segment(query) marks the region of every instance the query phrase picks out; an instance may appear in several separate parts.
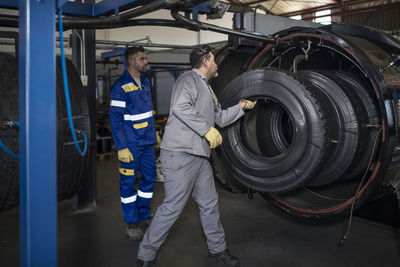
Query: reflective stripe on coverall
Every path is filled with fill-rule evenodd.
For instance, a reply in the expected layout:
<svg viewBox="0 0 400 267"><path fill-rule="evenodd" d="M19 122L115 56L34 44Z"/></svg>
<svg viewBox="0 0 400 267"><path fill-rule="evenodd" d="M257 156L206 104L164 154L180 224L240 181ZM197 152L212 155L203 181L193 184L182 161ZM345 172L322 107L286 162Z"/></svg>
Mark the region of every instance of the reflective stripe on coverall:
<svg viewBox="0 0 400 267"><path fill-rule="evenodd" d="M133 155L134 161L128 164L121 162L120 175L120 183L121 205L126 223L130 224L150 218L150 205L152 197L154 184L157 176L156 171L154 148L154 143L156 143L155 125L152 110L152 102L149 82L145 77L141 76L141 89L138 85L126 70L121 77L115 81L111 89L110 117L110 121L113 137L117 150L128 148ZM138 192L135 191L134 184L139 171L141 175Z"/></svg>

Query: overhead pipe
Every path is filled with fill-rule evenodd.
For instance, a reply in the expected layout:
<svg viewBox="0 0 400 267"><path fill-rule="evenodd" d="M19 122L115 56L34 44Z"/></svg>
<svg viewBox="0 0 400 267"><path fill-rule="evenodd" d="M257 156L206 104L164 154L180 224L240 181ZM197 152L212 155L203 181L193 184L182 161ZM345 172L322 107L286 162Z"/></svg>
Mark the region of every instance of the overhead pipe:
<svg viewBox="0 0 400 267"><path fill-rule="evenodd" d="M119 15L102 18L84 18L80 17L74 18L64 18L64 28L67 29L75 28L90 29L97 29L99 25L112 24L116 24L127 21L132 18L140 16L151 12L170 7L176 4L182 2L179 0L157 0L145 5L128 11Z"/></svg>
<svg viewBox="0 0 400 267"><path fill-rule="evenodd" d="M64 30L75 29L106 29L136 26L157 26L185 28L196 31L203 30L207 30L246 38L269 43L269 42L273 43L275 41L268 37L242 32L220 27L210 24L192 21L178 14L178 9L186 9L205 2L205 0L191 0L187 1L175 0L158 0L149 4L126 12L120 15L112 16L104 18L84 18L80 17L74 18L64 18ZM168 20L147 19L141 20L133 20L131 19L151 12L153 12L165 8L174 9L170 12L176 21ZM0 15L0 26L18 27L18 16L6 16Z"/></svg>
<svg viewBox="0 0 400 267"><path fill-rule="evenodd" d="M123 27L132 26L138 26L138 22L134 22L133 25L130 25L130 19L153 12L162 9L168 9L177 8L184 9L193 7L206 1L206 0L157 0L149 4L142 6L126 12L120 15L103 18L90 18L82 19L81 17L77 18L64 18L64 26L65 30L73 28L92 29L103 29Z"/></svg>
<svg viewBox="0 0 400 267"><path fill-rule="evenodd" d="M63 25L65 30L74 29L103 29L114 28L114 26L121 27L127 23L130 19L152 12L165 8L171 7L180 3L180 0L157 0L149 4L123 13L119 15L111 16L105 18L101 18L95 17L96 18L70 17L65 17ZM12 15L6 15L2 14L0 17L0 26L18 27L18 21L19 17Z"/></svg>
<svg viewBox="0 0 400 267"><path fill-rule="evenodd" d="M110 29L126 27L135 26L155 26L170 27L174 27L181 28L182 25L173 20L157 19L141 19L136 20L132 19L133 20L124 21L116 23L111 24L103 23L95 25L95 29ZM0 13L0 26L5 27L14 27L14 28L18 27L18 16L5 16ZM93 29L93 27L85 27L75 27L80 28ZM65 30L72 29L72 27L64 27Z"/></svg>
<svg viewBox="0 0 400 267"><path fill-rule="evenodd" d="M181 66L186 65L190 66L190 64L189 63L185 63L169 62L148 62L148 65L157 65L174 66ZM102 59L103 60L96 60L96 64L113 64L118 65L123 64L122 61L118 60L112 60L114 61L109 60L106 60Z"/></svg>
<svg viewBox="0 0 400 267"><path fill-rule="evenodd" d="M152 43L147 37L143 39L137 40L129 42L118 41L102 40L96 40L96 49L101 50L111 50L114 48L111 46L123 46L125 47L131 45L141 45L145 47L158 48L181 49L185 50L186 49L192 49L197 46L174 45L164 44L160 44ZM165 26L165 21L172 22L169 24L173 24L177 27L181 27L183 26L175 21L169 20L163 20L159 23L157 19L151 19L147 20L134 20L139 23L137 24L143 26L156 25ZM0 45L14 45L16 41L10 40L0 40ZM64 43L69 43L68 39L64 38ZM149 40L144 43L138 43L142 40ZM55 41L60 42L60 38L57 37ZM5 37L0 35L0 38L7 38ZM79 34L78 36L79 40L81 38ZM59 47L59 44L56 45ZM128 21L131 22L133 21Z"/></svg>
<svg viewBox="0 0 400 267"><path fill-rule="evenodd" d="M172 10L171 13L172 17L178 22L182 24L187 29L196 31L203 30L207 30L239 37L241 37L254 40L259 41L266 43L274 44L275 40L272 36L260 35L249 33L234 30L217 26L212 24L204 23L188 19L178 13L180 10Z"/></svg>
<svg viewBox="0 0 400 267"><path fill-rule="evenodd" d="M150 41L144 43L132 42L111 41L107 40L96 40L96 44L109 45L117 45L121 46L134 45L140 45L148 47L164 48L181 49L192 49L195 47L191 46L177 45L161 44L157 44L153 43Z"/></svg>
<svg viewBox="0 0 400 267"><path fill-rule="evenodd" d="M64 17L63 22L64 30L75 29L105 29L118 28L132 26L159 26L180 27L182 26L174 21L166 20L145 19L143 20L130 20L136 17L150 13L162 9L177 8L184 9L193 7L206 1L207 0L189 0L185 1L179 0L157 0L149 4L130 10L119 15L111 16L104 18L94 17L96 18L89 18L78 17L74 18L70 17ZM18 27L18 16L10 15L0 14L0 26L14 27Z"/></svg>

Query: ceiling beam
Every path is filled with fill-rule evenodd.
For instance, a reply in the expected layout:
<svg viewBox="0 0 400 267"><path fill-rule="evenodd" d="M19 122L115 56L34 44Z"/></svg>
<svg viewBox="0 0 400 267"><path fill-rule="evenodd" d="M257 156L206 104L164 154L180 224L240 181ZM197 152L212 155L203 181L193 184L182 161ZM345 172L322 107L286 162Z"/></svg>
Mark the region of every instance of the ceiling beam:
<svg viewBox="0 0 400 267"><path fill-rule="evenodd" d="M351 1L346 1L345 4L346 6L350 6L354 5L370 3L376 3L374 4L379 5L383 4L379 1L375 0L353 0ZM387 4L389 3L384 3Z"/></svg>
<svg viewBox="0 0 400 267"><path fill-rule="evenodd" d="M291 12L286 13L278 15L288 17L299 15L304 15L313 13L324 10L337 8L337 4L328 4L330 5L319 6L321 7L316 7L308 9ZM341 8L345 10L341 11L342 12L351 12L347 10L346 10L349 6L353 6L358 4L375 3L378 1L374 0L356 0L354 1L349 1L343 2L345 7ZM376 6L373 6L354 9L355 10L366 10L371 9L376 10L377 5L380 7L388 5L396 6L400 6L400 2L395 2L397 3L393 3L379 4L378 2ZM342 0L338 0L336 1L340 1ZM337 14L337 12L334 13Z"/></svg>
<svg viewBox="0 0 400 267"><path fill-rule="evenodd" d="M266 0L258 0L251 2L247 2L246 5L250 6L251 5L263 3L268 2L270 2L270 0L264 1Z"/></svg>
<svg viewBox="0 0 400 267"><path fill-rule="evenodd" d="M361 8L349 10L341 10L333 12L329 15L315 16L307 17L307 20L311 20L317 18L329 16L345 16L357 14L368 13L376 11L381 11L379 10L391 8L400 7L399 3L387 3L387 4L376 6ZM298 14L301 15L306 14L304 13L302 14ZM311 13L306 13L309 14Z"/></svg>
<svg viewBox="0 0 400 267"><path fill-rule="evenodd" d="M361 4L372 3L377 3L377 5L382 6L377 0L353 0L347 1L339 0L335 0L335 4L329 4L317 7L310 8L308 9L291 12L286 13L277 15L289 17L299 15L303 15L313 13L319 11L330 9L334 9L339 8L343 10L350 6ZM255 1L246 3L246 5L251 6L249 5L261 4L267 2L272 2L272 0L257 0ZM383 5L391 4L396 5L400 5L399 1L396 3L388 3ZM369 8L375 8L373 7L375 6L371 7Z"/></svg>
<svg viewBox="0 0 400 267"><path fill-rule="evenodd" d="M319 6L321 7L316 7L308 9L291 12L286 13L282 14L278 14L281 16L289 17L299 15L301 15L313 13L318 11L322 11L324 10L337 8L337 4L328 4L330 5Z"/></svg>

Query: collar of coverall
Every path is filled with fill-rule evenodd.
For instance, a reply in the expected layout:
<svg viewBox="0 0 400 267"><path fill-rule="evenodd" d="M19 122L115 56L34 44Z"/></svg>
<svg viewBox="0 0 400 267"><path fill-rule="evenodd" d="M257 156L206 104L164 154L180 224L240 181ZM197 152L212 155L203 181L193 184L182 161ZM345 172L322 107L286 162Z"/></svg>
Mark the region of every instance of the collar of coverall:
<svg viewBox="0 0 400 267"><path fill-rule="evenodd" d="M198 74L201 78L206 84L209 90L212 97L216 100L217 100L215 93L213 91L208 83L206 79L202 73L202 72L195 68L193 68L192 71Z"/></svg>
<svg viewBox="0 0 400 267"><path fill-rule="evenodd" d="M140 77L139 82L140 80L140 84L138 84L135 78L131 75L127 69L126 70L125 68L124 73L130 80L135 82L136 86L137 84L139 88L142 89L141 86L144 83L142 82L145 77L143 77L145 76L141 74Z"/></svg>
<svg viewBox="0 0 400 267"><path fill-rule="evenodd" d="M195 68L193 68L192 71L196 73L207 83L207 81L202 72Z"/></svg>

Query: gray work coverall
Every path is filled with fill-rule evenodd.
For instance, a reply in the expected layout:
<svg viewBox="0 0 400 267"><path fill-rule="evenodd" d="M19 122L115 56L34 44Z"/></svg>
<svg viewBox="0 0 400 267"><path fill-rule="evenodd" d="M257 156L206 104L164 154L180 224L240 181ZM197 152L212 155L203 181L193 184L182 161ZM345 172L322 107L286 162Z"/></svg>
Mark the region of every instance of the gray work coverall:
<svg viewBox="0 0 400 267"><path fill-rule="evenodd" d="M214 94L201 72L195 69L182 74L175 83L172 91L170 112L161 146L161 162L164 175L165 199L159 207L139 247L137 258L148 262L154 259L159 248L164 241L170 229L180 214L191 194L199 206L201 223L207 239L208 250L212 253L218 253L226 249L225 236L223 228L220 222L218 204L218 197L215 187L212 169L208 160L211 153L210 146L204 135L216 123L219 127L224 127L234 122L245 114L238 104L223 111Z"/></svg>

